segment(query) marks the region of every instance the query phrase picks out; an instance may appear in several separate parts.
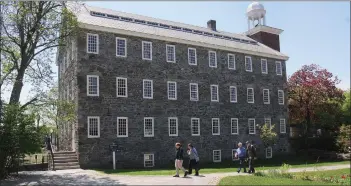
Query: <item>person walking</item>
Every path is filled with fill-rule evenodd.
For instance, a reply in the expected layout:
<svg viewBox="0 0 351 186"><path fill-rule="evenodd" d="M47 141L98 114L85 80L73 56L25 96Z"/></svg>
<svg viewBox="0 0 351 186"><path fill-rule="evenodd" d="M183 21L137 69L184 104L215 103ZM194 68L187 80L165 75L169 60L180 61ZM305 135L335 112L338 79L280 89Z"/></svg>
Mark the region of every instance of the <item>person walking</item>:
<svg viewBox="0 0 351 186"><path fill-rule="evenodd" d="M256 149L252 143L248 141L246 142L247 148L247 153L246 153L247 155L249 167L249 171L248 172L249 174L254 173L255 173L254 164L254 159L256 159Z"/></svg>
<svg viewBox="0 0 351 186"><path fill-rule="evenodd" d="M239 160L239 167L237 171L239 174L242 168L244 169L244 173L246 173L246 167L245 163L246 155L246 150L243 146L242 148L242 144L240 141L238 144L238 149L237 149L235 154L235 158L238 158Z"/></svg>
<svg viewBox="0 0 351 186"><path fill-rule="evenodd" d="M195 176L199 176L199 169L198 165L199 161L199 157L197 152L196 150L191 143L188 144L188 148L187 152L189 156L190 160L189 159L188 174L190 175L192 174L192 170L194 167L195 171Z"/></svg>
<svg viewBox="0 0 351 186"><path fill-rule="evenodd" d="M176 149L175 164L176 171L176 175L172 176L175 177L179 177L179 169L181 169L184 173L184 177L186 177L188 173L189 172L185 170L182 164L183 164L183 148L182 150L181 145L180 143L176 143L175 145Z"/></svg>

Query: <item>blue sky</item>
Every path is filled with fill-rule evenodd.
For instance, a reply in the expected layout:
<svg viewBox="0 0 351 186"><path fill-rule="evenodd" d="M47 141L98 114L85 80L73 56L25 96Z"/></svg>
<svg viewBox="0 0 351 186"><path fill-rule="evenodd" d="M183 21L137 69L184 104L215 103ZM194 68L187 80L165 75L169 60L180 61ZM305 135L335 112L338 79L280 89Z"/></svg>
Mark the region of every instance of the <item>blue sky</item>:
<svg viewBox="0 0 351 186"><path fill-rule="evenodd" d="M266 17L266 25L282 29L285 31L280 35L281 47L281 52L287 54L290 58L287 62L287 72L289 76L297 70L303 65L308 64L315 63L327 69L342 80L338 87L345 89L350 88L350 2L304 2L300 1L290 2L267 2L262 2L267 12ZM197 1L190 2L182 1L177 2L173 1L169 2L149 2L145 1L141 2L134 1L130 2L110 2L106 1L92 2L84 2L89 5L112 9L132 13L205 27L208 20L213 19L217 21L217 30L240 33L247 31L247 20L245 14L246 9L250 2L211 2L207 1L203 2ZM26 100L28 89L28 85L23 92L21 100ZM57 66L53 65L55 73L57 71Z"/></svg>

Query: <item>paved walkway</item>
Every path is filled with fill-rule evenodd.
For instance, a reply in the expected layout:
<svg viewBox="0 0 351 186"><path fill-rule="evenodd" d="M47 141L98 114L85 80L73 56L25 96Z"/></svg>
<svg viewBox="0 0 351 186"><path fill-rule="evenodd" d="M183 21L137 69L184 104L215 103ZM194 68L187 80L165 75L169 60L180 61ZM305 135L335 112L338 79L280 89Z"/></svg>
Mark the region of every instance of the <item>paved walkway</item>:
<svg viewBox="0 0 351 186"><path fill-rule="evenodd" d="M192 176L185 178L175 178L171 176L136 176L114 175L110 175L99 173L95 171L89 170L75 169L70 170L48 171L36 171L20 172L19 177L12 180L8 180L0 182L0 185L70 185L216 185L220 179L226 176L233 176L244 175L249 176L248 174L229 173L217 173L202 175L198 177ZM333 170L337 169L350 168L350 165L336 165L334 166L325 166L314 168L295 168L290 170L290 172L301 172L305 170L308 171Z"/></svg>

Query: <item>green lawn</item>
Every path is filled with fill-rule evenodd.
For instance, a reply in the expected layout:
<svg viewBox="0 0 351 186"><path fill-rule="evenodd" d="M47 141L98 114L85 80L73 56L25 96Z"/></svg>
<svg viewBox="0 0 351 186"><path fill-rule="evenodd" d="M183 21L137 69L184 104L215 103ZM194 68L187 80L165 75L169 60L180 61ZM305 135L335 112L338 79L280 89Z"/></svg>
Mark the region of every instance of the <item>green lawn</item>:
<svg viewBox="0 0 351 186"><path fill-rule="evenodd" d="M257 161L256 166L256 170L264 170L278 168L284 163L291 165L291 168L312 167L317 166L315 167L321 166L334 165L347 164L351 163L349 161L327 162L321 162L317 163L312 161L299 161L295 160L287 161L279 161L278 159L276 163L271 160L265 160L267 161L260 160L262 161ZM119 169L115 170L109 169L96 169L96 171L107 174L133 175L172 175L175 171L173 167L162 169ZM224 162L220 163L207 165L202 165L200 172L202 174L216 173L225 172L235 172L238 166L238 162ZM185 168L187 167L185 162L184 164Z"/></svg>
<svg viewBox="0 0 351 186"><path fill-rule="evenodd" d="M285 178L272 178L268 177L248 176L233 176L229 177L226 177L220 180L219 186L220 185L338 185L336 184L332 184L323 182L309 181L301 180L297 180Z"/></svg>
<svg viewBox="0 0 351 186"><path fill-rule="evenodd" d="M324 171L306 172L304 172L294 173L295 176L300 177L305 177L307 176L313 179L329 178L331 177L340 179L343 175L347 177L350 176L350 169L347 168L345 169L332 170ZM318 168L317 169L318 171Z"/></svg>

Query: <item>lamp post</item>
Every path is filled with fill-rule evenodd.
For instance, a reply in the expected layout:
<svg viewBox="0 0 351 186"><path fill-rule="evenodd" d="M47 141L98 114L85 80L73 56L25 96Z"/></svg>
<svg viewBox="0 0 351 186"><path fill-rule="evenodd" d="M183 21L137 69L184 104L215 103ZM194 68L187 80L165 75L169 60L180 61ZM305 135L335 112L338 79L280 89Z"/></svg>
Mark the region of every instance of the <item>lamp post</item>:
<svg viewBox="0 0 351 186"><path fill-rule="evenodd" d="M110 150L112 151L113 161L113 168L115 171L116 167L116 162L115 154L116 150L117 152L121 150L118 150L118 145L114 143L113 144L109 145Z"/></svg>

